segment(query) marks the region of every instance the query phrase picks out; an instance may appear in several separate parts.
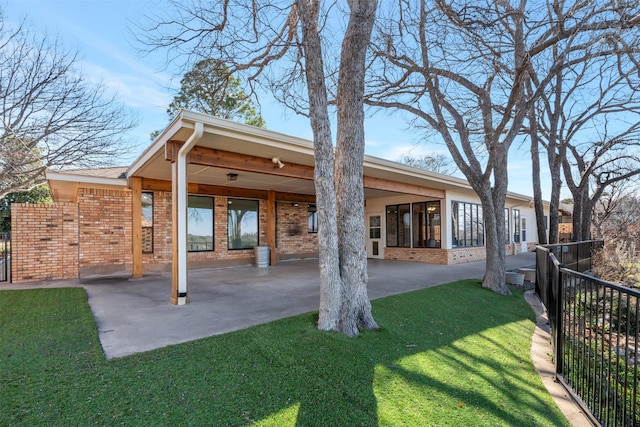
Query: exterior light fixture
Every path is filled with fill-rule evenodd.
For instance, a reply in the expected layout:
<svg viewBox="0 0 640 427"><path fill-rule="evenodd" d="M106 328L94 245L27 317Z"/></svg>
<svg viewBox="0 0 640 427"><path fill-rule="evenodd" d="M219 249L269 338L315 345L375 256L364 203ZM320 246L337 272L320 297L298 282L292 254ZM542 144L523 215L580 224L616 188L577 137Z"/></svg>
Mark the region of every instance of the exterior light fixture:
<svg viewBox="0 0 640 427"><path fill-rule="evenodd" d="M233 173L229 173L228 175L227 173L227 180L230 181L237 181L238 177L238 174Z"/></svg>
<svg viewBox="0 0 640 427"><path fill-rule="evenodd" d="M282 168L286 165L281 162L279 157L273 157L272 160L273 163L278 165L279 168Z"/></svg>

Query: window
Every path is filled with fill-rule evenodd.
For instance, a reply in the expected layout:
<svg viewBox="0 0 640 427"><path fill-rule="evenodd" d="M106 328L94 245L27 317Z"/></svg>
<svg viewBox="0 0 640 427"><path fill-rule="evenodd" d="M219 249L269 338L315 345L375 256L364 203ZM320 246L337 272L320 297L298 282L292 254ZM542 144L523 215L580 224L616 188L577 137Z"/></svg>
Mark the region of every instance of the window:
<svg viewBox="0 0 640 427"><path fill-rule="evenodd" d="M153 192L144 192L141 194L142 206L142 253L153 253Z"/></svg>
<svg viewBox="0 0 640 427"><path fill-rule="evenodd" d="M515 208L511 211L513 211L513 224L514 228L513 233L513 242L515 243L519 243L520 241L520 210Z"/></svg>
<svg viewBox="0 0 640 427"><path fill-rule="evenodd" d="M318 231L318 216L317 209L316 205L312 204L308 204L308 233L317 233Z"/></svg>
<svg viewBox="0 0 640 427"><path fill-rule="evenodd" d="M214 251L214 217L213 213L214 207L214 200L212 197L200 196L188 196L187 229L188 234L187 239L187 247L189 252L210 251Z"/></svg>
<svg viewBox="0 0 640 427"><path fill-rule="evenodd" d="M453 247L461 247L484 246L484 223L482 206L477 204L453 201L452 204L452 219L453 241Z"/></svg>
<svg viewBox="0 0 640 427"><path fill-rule="evenodd" d="M380 239L381 237L381 217L378 215L373 215L369 217L369 238L372 239Z"/></svg>
<svg viewBox="0 0 640 427"><path fill-rule="evenodd" d="M416 203L412 204L413 218L412 226L413 232L413 248L441 248L441 242L440 206L439 201Z"/></svg>
<svg viewBox="0 0 640 427"><path fill-rule="evenodd" d="M256 200L228 199L228 249L232 250L237 249L249 249L258 245L258 214L259 202Z"/></svg>
<svg viewBox="0 0 640 427"><path fill-rule="evenodd" d="M388 247L411 247L411 223L410 204L403 204L401 205L395 205L387 206L386 211L386 221L387 227L386 234Z"/></svg>
<svg viewBox="0 0 640 427"><path fill-rule="evenodd" d="M505 243L510 243L510 215L509 208L504 208L505 224Z"/></svg>

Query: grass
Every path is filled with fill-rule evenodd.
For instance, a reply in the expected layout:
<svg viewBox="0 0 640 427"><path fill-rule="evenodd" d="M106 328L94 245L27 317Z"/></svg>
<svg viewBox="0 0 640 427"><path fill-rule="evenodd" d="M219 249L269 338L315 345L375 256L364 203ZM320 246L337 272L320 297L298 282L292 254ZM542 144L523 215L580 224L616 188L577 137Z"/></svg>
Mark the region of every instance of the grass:
<svg viewBox="0 0 640 427"><path fill-rule="evenodd" d="M517 289L507 298L481 288L477 281L464 281L373 301L374 314L383 329L366 332L355 339L315 330L316 313L305 314L244 330L109 361L104 358L83 288L0 291L0 425L197 425L232 426L256 424L266 426L562 426L568 424L544 388L530 360L530 341L534 326L533 314Z"/></svg>

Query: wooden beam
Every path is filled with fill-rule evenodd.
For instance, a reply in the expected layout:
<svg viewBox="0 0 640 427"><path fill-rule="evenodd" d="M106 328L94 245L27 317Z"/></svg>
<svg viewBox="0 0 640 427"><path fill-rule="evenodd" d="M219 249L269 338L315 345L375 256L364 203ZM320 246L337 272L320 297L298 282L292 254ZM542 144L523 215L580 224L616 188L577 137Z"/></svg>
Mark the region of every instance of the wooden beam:
<svg viewBox="0 0 640 427"><path fill-rule="evenodd" d="M406 194L416 195L433 198L444 199L445 197L445 191L422 186L418 185L383 179L366 176L363 179L363 184L365 188L381 190Z"/></svg>
<svg viewBox="0 0 640 427"><path fill-rule="evenodd" d="M280 169L271 159L209 148L197 146L188 153L187 162L192 164L273 175L308 180L314 180L314 167L295 163L284 162L285 166ZM414 184L379 178L364 176L363 181L364 188L374 189L433 198L444 199L445 191ZM174 141L168 141L165 150L167 160L174 160L173 153L177 153L181 143Z"/></svg>
<svg viewBox="0 0 640 427"><path fill-rule="evenodd" d="M128 181L133 194L132 195L132 259L133 267L132 278L139 278L143 277L142 264L142 190L142 179L138 177L133 177Z"/></svg>
<svg viewBox="0 0 640 427"><path fill-rule="evenodd" d="M170 140L165 143L165 160L173 162L177 160L179 150L184 143L183 141L178 141Z"/></svg>
<svg viewBox="0 0 640 427"><path fill-rule="evenodd" d="M193 183L189 183L188 191L192 194L208 195L228 197L232 197L249 198L266 200L268 196L268 190L263 190L251 189L223 186L219 186ZM142 191L157 191L172 192L172 187L171 181L143 178L142 181ZM276 201L287 201L305 203L315 203L315 195L310 195L282 192L275 192Z"/></svg>
<svg viewBox="0 0 640 427"><path fill-rule="evenodd" d="M266 232L267 236L267 244L270 248L270 265L276 265L277 261L276 244L276 195L274 191L268 191L268 195L266 203L267 215L267 228Z"/></svg>
<svg viewBox="0 0 640 427"><path fill-rule="evenodd" d="M302 203L312 203L312 204L316 203L316 199L315 195L310 195L300 194L281 192L275 192L275 197L277 201L295 202Z"/></svg>
<svg viewBox="0 0 640 427"><path fill-rule="evenodd" d="M285 162L285 166L281 168L269 158L260 157L220 150L205 147L196 146L189 153L187 157L187 162L192 164L258 173L310 180L314 180L314 168L311 166ZM173 161L173 157L174 147L169 147L169 145L178 145L180 144L169 140L165 147L165 156L166 160Z"/></svg>

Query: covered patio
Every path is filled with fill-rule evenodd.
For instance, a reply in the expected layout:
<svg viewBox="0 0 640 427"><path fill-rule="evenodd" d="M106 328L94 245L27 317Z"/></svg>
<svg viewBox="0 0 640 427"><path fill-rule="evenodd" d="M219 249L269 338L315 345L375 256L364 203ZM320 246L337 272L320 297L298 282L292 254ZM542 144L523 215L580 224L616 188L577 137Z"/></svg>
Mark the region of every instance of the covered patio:
<svg viewBox="0 0 640 427"><path fill-rule="evenodd" d="M132 226L133 231L132 272L134 278L143 277L143 252L140 236L142 232L141 198L144 191L161 191L171 193L172 243L172 287L170 300L173 304L182 305L191 301L189 256L187 246L187 195L201 195L257 199L265 202L266 230L260 230L259 244L271 247L269 264L273 266L278 263L276 220L276 202L301 203L315 203L313 144L309 141L274 132L230 122L190 111L182 111L127 171L128 186L133 191ZM381 159L365 156L363 181L366 200L387 197L409 195L444 201L445 190L454 186L473 194L469 185L462 179L427 172Z"/></svg>

